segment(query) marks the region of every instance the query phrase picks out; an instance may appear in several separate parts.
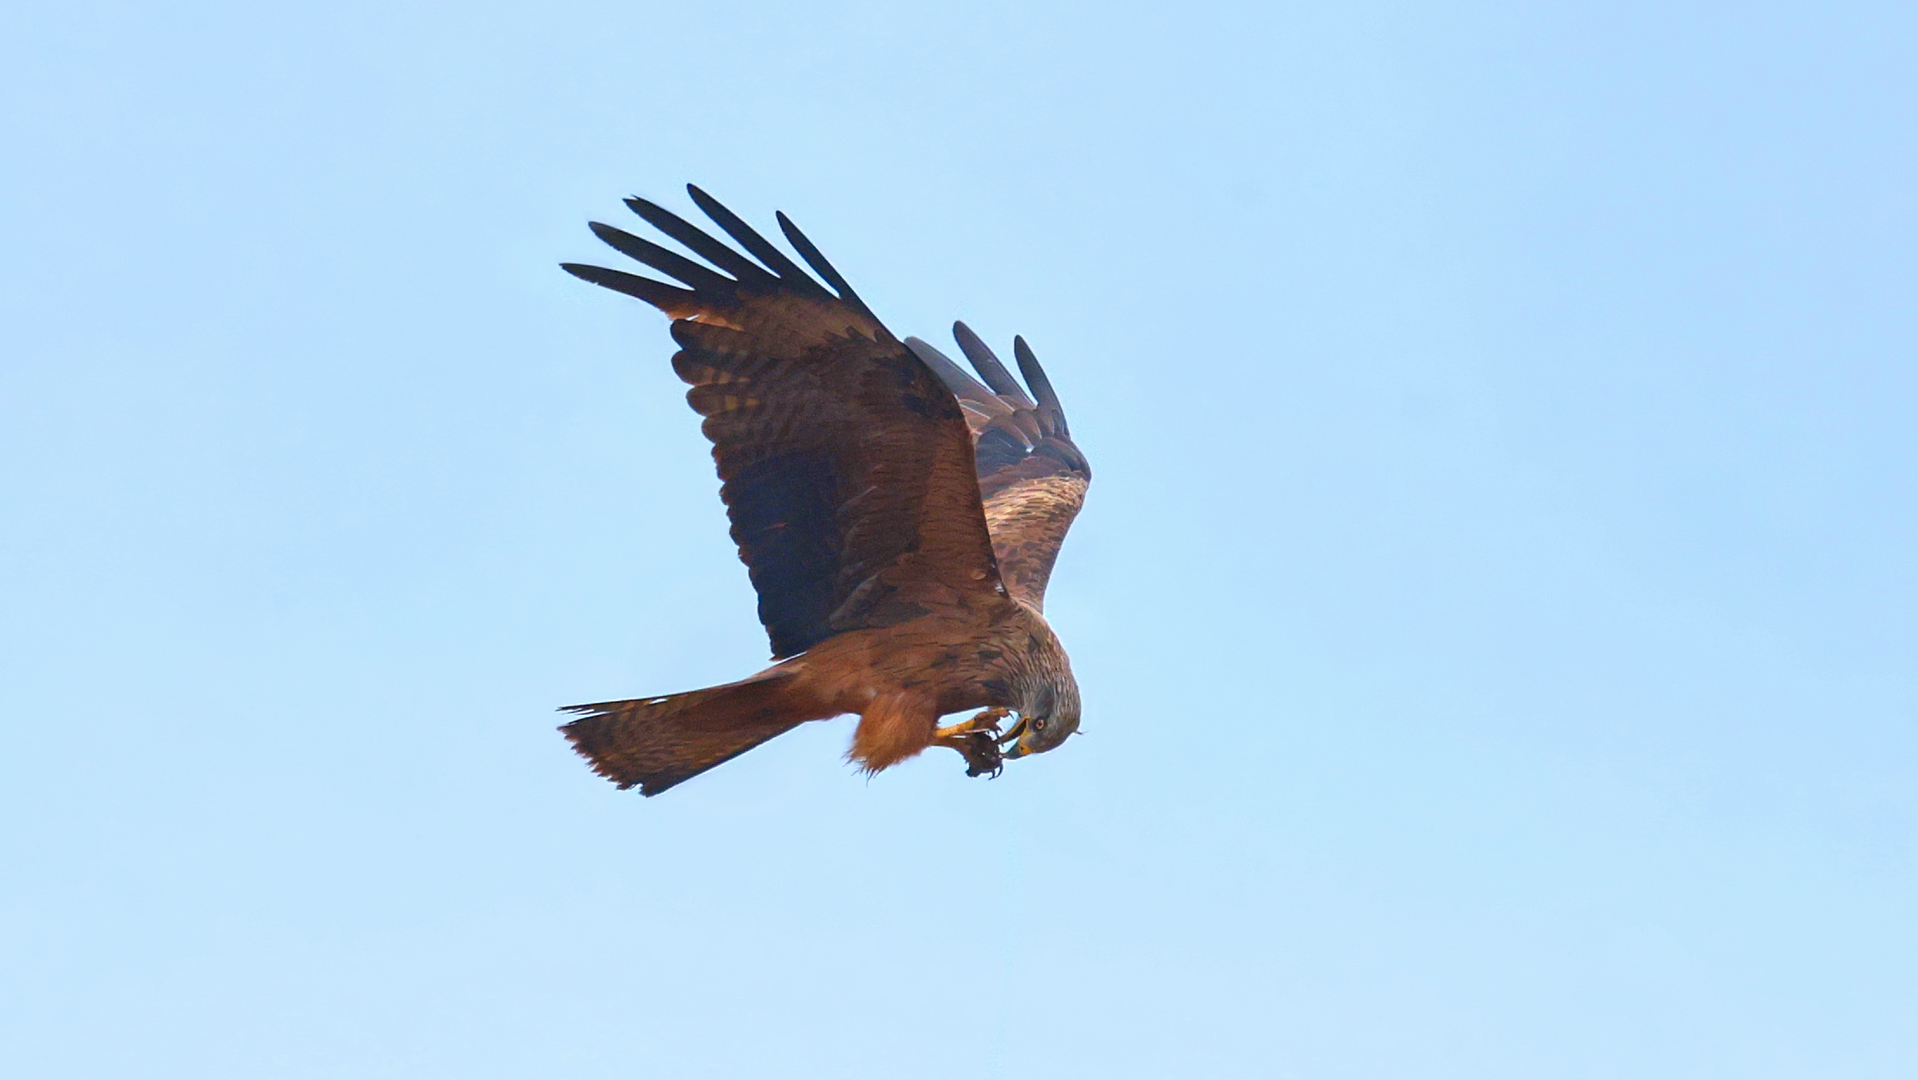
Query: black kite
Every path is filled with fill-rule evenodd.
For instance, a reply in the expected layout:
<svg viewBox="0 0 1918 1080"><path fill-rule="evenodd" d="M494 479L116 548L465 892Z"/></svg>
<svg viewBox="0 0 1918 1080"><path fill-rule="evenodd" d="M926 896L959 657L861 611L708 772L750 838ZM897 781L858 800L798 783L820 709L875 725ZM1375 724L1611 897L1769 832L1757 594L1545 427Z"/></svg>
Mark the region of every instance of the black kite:
<svg viewBox="0 0 1918 1080"><path fill-rule="evenodd" d="M961 752L971 775L998 774L1003 759L1051 750L1078 729L1081 700L1065 652L1042 615L1043 593L1059 548L1083 501L1091 475L1045 373L1022 338L1013 344L1024 387L967 327L955 324L955 337L983 384L922 340L894 338L805 236L781 213L781 231L824 285L710 196L689 185L692 200L744 253L650 201L627 199L634 213L706 263L604 224L590 225L600 240L679 284L593 266L564 263L564 269L589 282L644 300L668 315L679 350L671 361L711 442L734 539L757 595L776 664L742 681L687 693L569 707L580 715L561 729L597 773L652 796L810 720L861 715L848 757L871 774L940 744ZM940 728L939 717L976 708L971 719ZM1019 717L1002 736L1000 721Z"/></svg>

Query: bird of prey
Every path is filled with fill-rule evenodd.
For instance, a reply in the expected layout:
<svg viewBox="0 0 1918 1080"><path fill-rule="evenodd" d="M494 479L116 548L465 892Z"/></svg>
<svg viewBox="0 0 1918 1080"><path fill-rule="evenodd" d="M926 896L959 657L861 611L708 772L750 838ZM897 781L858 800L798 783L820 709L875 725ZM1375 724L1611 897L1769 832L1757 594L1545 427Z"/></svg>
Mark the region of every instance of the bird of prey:
<svg viewBox="0 0 1918 1080"><path fill-rule="evenodd" d="M653 305L672 319L673 366L712 446L733 538L753 584L775 664L742 681L684 693L575 706L561 731L598 774L653 796L810 720L859 714L848 758L870 775L938 745L959 751L972 775L998 775L1004 761L1056 748L1078 729L1082 704L1066 653L1042 614L1043 594L1060 546L1083 501L1091 475L1050 382L1023 338L1013 344L1024 387L971 330L955 323L954 335L979 379L916 337L899 341L782 212L779 227L816 278L705 192L689 184L690 198L737 248L650 201L628 198L632 212L704 263L601 222L589 226L602 241L672 282L590 265L561 264L572 275ZM972 709L978 714L942 728L940 717Z"/></svg>

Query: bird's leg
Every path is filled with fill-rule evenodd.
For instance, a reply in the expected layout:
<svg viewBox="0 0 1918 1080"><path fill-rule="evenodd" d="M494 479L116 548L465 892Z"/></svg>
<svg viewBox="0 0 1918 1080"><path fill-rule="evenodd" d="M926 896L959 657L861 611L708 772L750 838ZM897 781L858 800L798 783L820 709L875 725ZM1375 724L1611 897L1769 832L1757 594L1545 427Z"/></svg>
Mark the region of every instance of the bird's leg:
<svg viewBox="0 0 1918 1080"><path fill-rule="evenodd" d="M981 732L996 737L1000 730L1000 722L1012 714L1008 708L996 706L984 710L964 721L940 728L935 732L936 737L959 736Z"/></svg>
<svg viewBox="0 0 1918 1080"><path fill-rule="evenodd" d="M997 775L1003 770L1002 757L997 740L1001 721L1011 714L1005 707L991 707L966 720L940 728L935 733L933 744L946 746L960 753L967 760L967 776Z"/></svg>

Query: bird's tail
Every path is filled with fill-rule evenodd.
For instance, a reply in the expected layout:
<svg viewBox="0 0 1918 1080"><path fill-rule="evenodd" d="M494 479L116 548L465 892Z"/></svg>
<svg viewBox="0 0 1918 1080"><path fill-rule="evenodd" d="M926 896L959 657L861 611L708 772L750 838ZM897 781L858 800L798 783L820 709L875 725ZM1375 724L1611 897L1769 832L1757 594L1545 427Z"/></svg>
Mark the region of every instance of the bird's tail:
<svg viewBox="0 0 1918 1080"><path fill-rule="evenodd" d="M753 748L809 720L826 718L836 713L802 690L796 669L775 668L738 682L673 695L565 707L562 711L581 715L559 728L596 772L624 788L639 786L643 795L653 796Z"/></svg>

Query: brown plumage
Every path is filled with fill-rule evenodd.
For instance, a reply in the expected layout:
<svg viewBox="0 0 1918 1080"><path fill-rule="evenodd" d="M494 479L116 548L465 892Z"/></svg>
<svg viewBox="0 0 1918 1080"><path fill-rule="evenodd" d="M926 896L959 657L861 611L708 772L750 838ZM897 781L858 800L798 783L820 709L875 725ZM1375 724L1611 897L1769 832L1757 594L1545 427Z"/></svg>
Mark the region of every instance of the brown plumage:
<svg viewBox="0 0 1918 1080"><path fill-rule="evenodd" d="M1044 587L1090 478L1048 379L1021 338L1014 353L1031 395L962 323L954 332L983 385L922 341L896 339L783 213L777 219L788 241L831 291L704 192L688 186L694 202L745 254L645 199L627 200L632 211L711 266L605 224L591 225L602 241L681 285L598 267L564 264L577 277L645 301L669 315L679 351L672 361L713 449L734 539L758 596L759 614L778 664L740 682L675 695L569 707L580 715L561 729L598 773L653 795L807 721L851 713L862 716L848 757L872 773L938 744L960 751L974 776L999 771L1001 759L1052 749L1078 728L1080 698L1065 653L1041 614ZM939 716L975 708L984 712L942 729ZM1013 712L1020 720L1002 737L998 722Z"/></svg>

